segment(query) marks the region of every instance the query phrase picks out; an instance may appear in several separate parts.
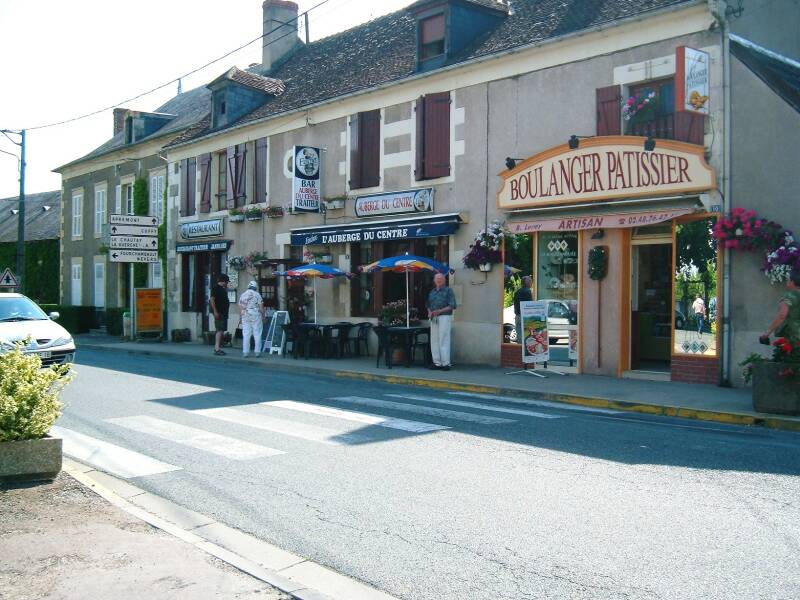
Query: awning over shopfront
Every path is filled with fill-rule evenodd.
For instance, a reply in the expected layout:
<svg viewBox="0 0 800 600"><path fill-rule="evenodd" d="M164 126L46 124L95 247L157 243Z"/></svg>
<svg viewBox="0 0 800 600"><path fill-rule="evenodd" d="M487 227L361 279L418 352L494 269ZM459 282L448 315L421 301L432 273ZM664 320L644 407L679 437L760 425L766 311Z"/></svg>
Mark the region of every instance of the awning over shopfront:
<svg viewBox="0 0 800 600"><path fill-rule="evenodd" d="M232 240L215 240L217 241L178 243L176 245L176 252L180 254L189 253L215 251L223 252L228 250L232 244Z"/></svg>
<svg viewBox="0 0 800 600"><path fill-rule="evenodd" d="M430 215L405 219L384 220L291 229L291 245L308 245L356 243L367 241L385 241L442 236L454 233L462 221L458 213Z"/></svg>
<svg viewBox="0 0 800 600"><path fill-rule="evenodd" d="M676 209L657 211L636 211L620 213L574 215L566 217L546 217L523 221L513 221L508 223L508 229L515 234L545 231L577 231L587 229L641 227L671 220L694 211L689 208Z"/></svg>

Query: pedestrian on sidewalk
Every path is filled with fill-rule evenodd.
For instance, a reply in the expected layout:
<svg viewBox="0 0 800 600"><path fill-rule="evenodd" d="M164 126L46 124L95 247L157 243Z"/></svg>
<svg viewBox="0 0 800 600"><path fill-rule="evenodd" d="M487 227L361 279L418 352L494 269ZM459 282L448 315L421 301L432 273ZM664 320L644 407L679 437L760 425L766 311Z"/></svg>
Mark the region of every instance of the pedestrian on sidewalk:
<svg viewBox="0 0 800 600"><path fill-rule="evenodd" d="M516 343L522 343L523 336L522 333L522 325L520 307L520 301L533 301L532 292L532 280L531 276L524 276L522 279L522 285L515 293L513 298L515 319Z"/></svg>
<svg viewBox="0 0 800 600"><path fill-rule="evenodd" d="M428 317L431 323L430 340L433 364L430 368L448 371L451 367L451 351L450 346L453 312L457 308L455 296L453 290L446 286L445 275L436 272L434 279L435 288L428 294L427 303Z"/></svg>
<svg viewBox="0 0 800 600"><path fill-rule="evenodd" d="M697 324L697 331L698 335L702 335L706 313L706 306L704 301L700 295L698 295L692 305L692 308L696 318Z"/></svg>
<svg viewBox="0 0 800 600"><path fill-rule="evenodd" d="M214 316L215 330L216 328L214 355L221 356L227 354L221 348L222 339L227 330L230 303L227 289L229 278L227 274L220 274L217 278L217 284L212 291L210 299L210 305Z"/></svg>
<svg viewBox="0 0 800 600"><path fill-rule="evenodd" d="M240 308L243 337L243 357L249 357L250 338L253 337L253 349L255 357L260 357L261 351L261 340L263 328L264 313L265 309L262 297L257 290L257 285L256 281L251 281L248 285L248 289L239 297L238 304Z"/></svg>
<svg viewBox="0 0 800 600"><path fill-rule="evenodd" d="M777 315L761 338L762 343L768 343L770 334L774 332L783 337L792 345L800 343L800 270L795 269L791 272L786 284L786 292L780 301Z"/></svg>

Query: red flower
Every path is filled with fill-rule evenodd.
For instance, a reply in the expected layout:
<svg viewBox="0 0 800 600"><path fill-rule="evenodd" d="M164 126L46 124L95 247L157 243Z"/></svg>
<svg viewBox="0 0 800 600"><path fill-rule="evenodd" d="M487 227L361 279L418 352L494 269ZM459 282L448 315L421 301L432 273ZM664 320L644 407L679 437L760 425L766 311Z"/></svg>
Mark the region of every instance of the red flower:
<svg viewBox="0 0 800 600"><path fill-rule="evenodd" d="M782 351L788 354L791 354L792 350L792 346L788 343L781 346Z"/></svg>

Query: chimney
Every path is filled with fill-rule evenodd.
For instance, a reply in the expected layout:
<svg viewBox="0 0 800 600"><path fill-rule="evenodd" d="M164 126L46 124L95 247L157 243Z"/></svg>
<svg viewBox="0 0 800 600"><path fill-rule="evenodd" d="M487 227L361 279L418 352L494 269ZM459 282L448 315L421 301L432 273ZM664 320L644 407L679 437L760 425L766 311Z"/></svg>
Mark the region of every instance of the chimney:
<svg viewBox="0 0 800 600"><path fill-rule="evenodd" d="M287 0L265 0L262 5L263 14L262 61L263 72L267 72L271 69L295 48L301 41L298 35L298 15L299 9L297 3Z"/></svg>
<svg viewBox="0 0 800 600"><path fill-rule="evenodd" d="M113 136L123 131L124 127L125 119L126 115L129 111L129 109L123 108L113 108Z"/></svg>

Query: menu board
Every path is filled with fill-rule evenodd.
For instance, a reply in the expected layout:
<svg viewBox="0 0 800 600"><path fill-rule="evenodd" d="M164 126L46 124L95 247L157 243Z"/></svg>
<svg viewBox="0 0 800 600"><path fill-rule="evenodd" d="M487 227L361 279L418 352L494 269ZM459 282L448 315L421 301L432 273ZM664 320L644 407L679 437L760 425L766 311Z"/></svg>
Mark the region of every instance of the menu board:
<svg viewBox="0 0 800 600"><path fill-rule="evenodd" d="M549 342L547 324L547 301L522 301L520 305L520 313L522 324L521 340L522 352L522 363L529 364L545 363L549 361Z"/></svg>
<svg viewBox="0 0 800 600"><path fill-rule="evenodd" d="M284 326L290 322L288 311L275 311L269 325L263 347L263 352L271 354L276 353L280 355L284 353L285 340L285 333Z"/></svg>

